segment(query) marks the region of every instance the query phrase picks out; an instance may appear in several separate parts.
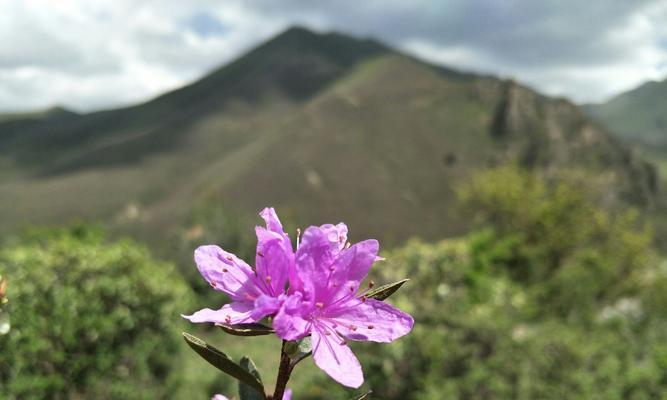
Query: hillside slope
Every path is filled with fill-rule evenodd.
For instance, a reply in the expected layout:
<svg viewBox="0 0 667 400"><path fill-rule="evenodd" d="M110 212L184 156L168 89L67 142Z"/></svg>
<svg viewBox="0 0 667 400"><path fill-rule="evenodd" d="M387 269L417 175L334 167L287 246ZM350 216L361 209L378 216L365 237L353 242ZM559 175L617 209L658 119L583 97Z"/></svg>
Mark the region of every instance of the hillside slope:
<svg viewBox="0 0 667 400"><path fill-rule="evenodd" d="M647 146L658 146L667 149L667 79L658 82L654 81L648 82L635 89L621 94L602 104L590 105L585 107L586 111L625 139Z"/></svg>
<svg viewBox="0 0 667 400"><path fill-rule="evenodd" d="M0 160L10 172L0 175L0 229L7 231L25 223L60 223L74 218L106 220L119 229L158 243L186 232L193 209L202 204L219 204L235 215L249 218L265 205L275 205L288 221L298 224L345 220L351 226L354 239L377 237L390 246L412 236L432 239L463 232L470 224L455 208L454 187L477 169L509 162L553 171L582 166L606 182L608 198L651 206L657 189L653 169L567 101L544 97L514 82L458 72L425 64L371 41L293 28L191 85L136 106L42 122L25 128L10 141L5 141L7 122L0 124Z"/></svg>

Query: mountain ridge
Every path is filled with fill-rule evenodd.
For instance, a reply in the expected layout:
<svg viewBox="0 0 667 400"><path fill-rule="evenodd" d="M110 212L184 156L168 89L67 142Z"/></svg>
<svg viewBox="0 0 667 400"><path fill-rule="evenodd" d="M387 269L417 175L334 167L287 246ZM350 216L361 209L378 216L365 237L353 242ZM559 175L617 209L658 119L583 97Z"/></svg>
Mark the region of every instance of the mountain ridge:
<svg viewBox="0 0 667 400"><path fill-rule="evenodd" d="M434 66L398 52L372 40L360 40L339 34L320 34L294 27L194 83L135 106L70 117L56 124L49 120L21 132L21 140L0 148L0 165L8 166L0 177L0 215L5 229L25 223L59 223L76 218L110 221L118 230L163 243L171 235L184 235L192 221L192 212L199 204L226 208L230 214L251 218L262 206L275 205L289 222L348 220L360 237L378 236L390 246L415 235L431 240L466 231L471 221L456 211L455 187L480 168L510 163L552 171L575 167L586 168L608 182L609 196L649 207L658 189L650 166L612 137L607 131L588 119L570 101L548 98L518 83ZM0 146L3 142L5 124L0 123Z"/></svg>

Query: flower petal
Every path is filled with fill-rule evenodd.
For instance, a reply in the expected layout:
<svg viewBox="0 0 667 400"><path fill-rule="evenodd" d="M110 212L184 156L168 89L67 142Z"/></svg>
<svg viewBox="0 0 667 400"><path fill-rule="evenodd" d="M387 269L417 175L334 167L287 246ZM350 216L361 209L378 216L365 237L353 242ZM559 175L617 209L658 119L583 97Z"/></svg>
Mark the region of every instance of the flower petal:
<svg viewBox="0 0 667 400"><path fill-rule="evenodd" d="M297 279L291 279L290 284L294 287L289 291L301 290L309 294L314 302L318 302L324 300L313 296L325 296L327 293L326 288L329 283L330 269L334 260L331 244L325 231L318 227L312 226L304 231L299 248L296 253L296 265Z"/></svg>
<svg viewBox="0 0 667 400"><path fill-rule="evenodd" d="M195 250L194 258L201 275L217 290L224 292L234 300L243 300L246 293L255 296L259 295L252 279L253 271L249 265L234 255L223 250L219 247L214 245L201 246Z"/></svg>
<svg viewBox="0 0 667 400"><path fill-rule="evenodd" d="M283 399L281 400L291 400L292 396L292 390L289 388L287 388L284 393L283 395Z"/></svg>
<svg viewBox="0 0 667 400"><path fill-rule="evenodd" d="M213 396L212 400L229 400L228 398L220 394L217 394Z"/></svg>
<svg viewBox="0 0 667 400"><path fill-rule="evenodd" d="M334 253L338 253L343 250L347 242L348 227L344 223L340 223L336 225L326 224L319 227L324 232L328 239L330 243L331 248Z"/></svg>
<svg viewBox="0 0 667 400"><path fill-rule="evenodd" d="M259 214L264 220L266 224L268 230L275 232L284 234L282 225L273 207L267 207L262 210Z"/></svg>
<svg viewBox="0 0 667 400"><path fill-rule="evenodd" d="M316 325L312 332L313 354L313 358L316 365L323 370L336 381L348 387L357 388L361 386L364 380L362 370L358 360L347 344L342 344L332 335L325 335L326 329L321 323Z"/></svg>
<svg viewBox="0 0 667 400"><path fill-rule="evenodd" d="M369 239L355 244L348 249L341 253L335 261L336 270L335 275L344 278L349 281L356 281L360 282L367 276L370 269L377 257L379 249L379 244L377 240L373 239Z"/></svg>
<svg viewBox="0 0 667 400"><path fill-rule="evenodd" d="M275 297L285 292L285 288L287 283L290 271L294 268L294 253L287 235L283 233L279 233L260 227L256 227L256 232L258 240L257 246L256 265L256 269L258 280L258 284L263 290L267 294Z"/></svg>
<svg viewBox="0 0 667 400"><path fill-rule="evenodd" d="M224 305L221 309L217 310L208 309L208 308L200 310L189 316L183 315L181 316L187 319L194 323L201 323L208 322L222 324L233 324L257 322L257 319L253 319L251 315L254 306L250 303L235 302L233 303Z"/></svg>
<svg viewBox="0 0 667 400"><path fill-rule="evenodd" d="M303 318L302 312L304 309L301 293L288 296L280 309L273 319L272 325L276 333L281 339L288 340L297 340L306 336L310 333L311 323Z"/></svg>
<svg viewBox="0 0 667 400"><path fill-rule="evenodd" d="M335 303L339 304L346 299L354 299L357 291L361 283L366 277L372 265L376 260L379 247L378 241L370 239L358 243L340 253L330 268L331 274L327 280L328 286L324 291L327 295L321 295L318 300L325 304Z"/></svg>
<svg viewBox="0 0 667 400"><path fill-rule="evenodd" d="M251 314L252 318L256 320L259 320L268 315L275 314L280 308L285 298L285 295L281 295L278 297L273 297L266 295L262 295L254 301L254 308Z"/></svg>
<svg viewBox="0 0 667 400"><path fill-rule="evenodd" d="M256 262L255 261L257 275L259 279L259 285L265 288L266 295L277 296L284 293L290 272L294 267L294 254L289 236L284 231L282 225L274 209L272 208L266 208L259 213L266 223L266 228L256 227L256 232L258 240Z"/></svg>
<svg viewBox="0 0 667 400"><path fill-rule="evenodd" d="M345 337L352 340L382 342L390 342L409 333L413 327L414 321L411 316L384 302L373 299L367 299L363 301L357 298L341 305L337 310L328 310L327 317L337 323L336 331Z"/></svg>

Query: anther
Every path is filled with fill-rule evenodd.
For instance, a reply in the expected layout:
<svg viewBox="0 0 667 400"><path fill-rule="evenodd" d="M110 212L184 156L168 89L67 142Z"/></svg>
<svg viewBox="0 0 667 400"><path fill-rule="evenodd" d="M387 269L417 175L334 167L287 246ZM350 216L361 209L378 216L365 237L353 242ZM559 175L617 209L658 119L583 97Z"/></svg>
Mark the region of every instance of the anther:
<svg viewBox="0 0 667 400"><path fill-rule="evenodd" d="M348 328L352 330L352 331L356 331L357 329L357 327L353 325L352 325Z"/></svg>
<svg viewBox="0 0 667 400"><path fill-rule="evenodd" d="M370 329L374 329L374 326L372 325L368 325L368 327L366 328Z"/></svg>
<svg viewBox="0 0 667 400"><path fill-rule="evenodd" d="M228 314L225 318L225 322L228 324L231 324L231 318Z"/></svg>
<svg viewBox="0 0 667 400"><path fill-rule="evenodd" d="M326 331L323 333L327 336L330 336L332 334L328 331Z"/></svg>
<svg viewBox="0 0 667 400"><path fill-rule="evenodd" d="M349 288L350 292L352 292L356 289L355 288L354 286L350 286Z"/></svg>
<svg viewBox="0 0 667 400"><path fill-rule="evenodd" d="M345 246L345 249L349 249L347 248L351 247L351 243L349 242L347 242Z"/></svg>
<svg viewBox="0 0 667 400"><path fill-rule="evenodd" d="M214 288L216 288L217 284L214 282L210 282L210 285Z"/></svg>
<svg viewBox="0 0 667 400"><path fill-rule="evenodd" d="M369 290L370 289L374 287L375 283L375 282L371 280L368 285Z"/></svg>
<svg viewBox="0 0 667 400"><path fill-rule="evenodd" d="M227 257L226 255L226 259L229 261L233 261L233 258L232 257L228 255Z"/></svg>
<svg viewBox="0 0 667 400"><path fill-rule="evenodd" d="M228 271L228 269L224 268L222 270L223 273L227 273Z"/></svg>
<svg viewBox="0 0 667 400"><path fill-rule="evenodd" d="M319 309L323 308L324 304L322 302L319 302L315 303L316 307L321 308Z"/></svg>
<svg viewBox="0 0 667 400"><path fill-rule="evenodd" d="M264 254L260 251L258 251L257 254L259 257L264 257Z"/></svg>
<svg viewBox="0 0 667 400"><path fill-rule="evenodd" d="M343 346L347 345L347 341L344 340L340 342L340 345Z"/></svg>
<svg viewBox="0 0 667 400"><path fill-rule="evenodd" d="M266 276L265 280L266 280L267 283L271 283L271 276Z"/></svg>

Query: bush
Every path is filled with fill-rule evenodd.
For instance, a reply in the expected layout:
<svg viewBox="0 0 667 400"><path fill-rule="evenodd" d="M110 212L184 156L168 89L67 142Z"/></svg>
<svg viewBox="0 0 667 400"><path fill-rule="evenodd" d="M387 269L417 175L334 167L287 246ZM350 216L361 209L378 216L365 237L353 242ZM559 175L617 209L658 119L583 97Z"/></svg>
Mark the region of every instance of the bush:
<svg viewBox="0 0 667 400"><path fill-rule="evenodd" d="M406 276L412 280L389 300L415 317L415 327L412 333L391 346L364 346L362 360L370 386L379 399L560 399L567 398L634 399L667 398L667 268L659 266L653 250L651 233L636 211L607 209L572 176L553 177L549 182L538 173L506 167L483 173L473 178L461 192L466 204L480 219L484 228L465 237L432 244L413 242L386 255L386 265L376 267L376 282L387 282Z"/></svg>
<svg viewBox="0 0 667 400"><path fill-rule="evenodd" d="M8 292L12 329L8 335L0 337L0 391L5 399L38 399L91 398L154 399L167 397L178 382L174 370L174 355L181 345L180 336L174 329L179 313L190 308L190 291L174 273L171 265L153 260L145 249L128 240L108 243L98 231L82 228L34 234L0 251L0 274L9 280Z"/></svg>

